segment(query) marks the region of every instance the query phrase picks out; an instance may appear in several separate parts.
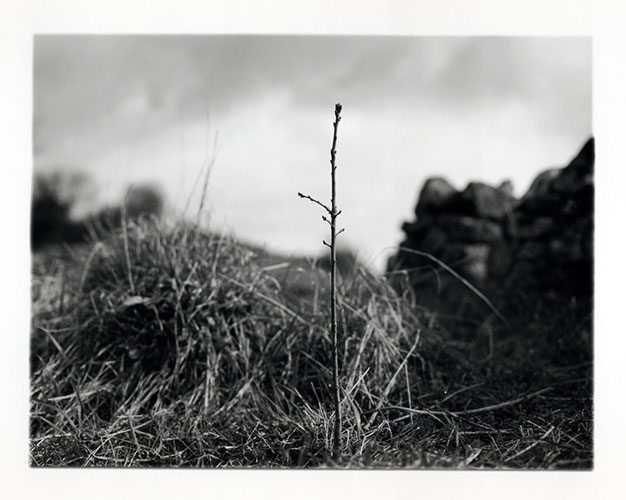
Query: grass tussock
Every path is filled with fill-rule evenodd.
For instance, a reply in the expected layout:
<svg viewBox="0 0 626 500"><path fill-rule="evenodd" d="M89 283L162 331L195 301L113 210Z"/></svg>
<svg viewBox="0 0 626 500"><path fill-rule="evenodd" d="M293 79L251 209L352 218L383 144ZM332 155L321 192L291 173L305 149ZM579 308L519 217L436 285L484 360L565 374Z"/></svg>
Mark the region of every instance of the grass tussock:
<svg viewBox="0 0 626 500"><path fill-rule="evenodd" d="M591 464L591 374L584 357L558 358L556 346L538 328L523 337L496 328L488 335L463 323L459 328L444 328L434 315L418 307L408 294L398 295L385 280L360 267L339 281L338 352L343 420L341 454L333 458L333 398L328 277L317 268L264 266L256 252L228 237L203 233L184 225L169 227L151 220L137 220L100 236L93 244L62 259L36 256L33 267L33 308L31 362L31 465L36 466L131 466L260 467L367 466L588 468ZM587 324L583 319L570 330L581 339Z"/></svg>
<svg viewBox="0 0 626 500"><path fill-rule="evenodd" d="M128 441L135 457L127 463L147 462L184 465L198 459L209 465L292 464L294 453L310 462L317 453L324 457L330 438L331 403L328 388L331 382L327 309L323 300L309 309L289 307L289 290L255 264L253 253L229 238L203 234L182 225L167 229L151 221L134 222L92 245L78 280L71 283L47 273L34 282L32 385L34 462L39 463L37 451L48 446L98 450L87 457L80 453L79 463L120 464L119 446ZM359 272L346 286L357 293L346 293L341 351L344 405L353 411L345 430L353 443L368 429L363 416L391 394L394 374L420 333L420 322L401 299L366 271ZM258 440L268 448L265 453L235 461L210 459L223 432L224 452L235 449L238 441ZM62 282L65 288L62 307L58 290L50 289ZM320 298L328 291L321 289L315 291ZM116 453L102 453L109 445Z"/></svg>

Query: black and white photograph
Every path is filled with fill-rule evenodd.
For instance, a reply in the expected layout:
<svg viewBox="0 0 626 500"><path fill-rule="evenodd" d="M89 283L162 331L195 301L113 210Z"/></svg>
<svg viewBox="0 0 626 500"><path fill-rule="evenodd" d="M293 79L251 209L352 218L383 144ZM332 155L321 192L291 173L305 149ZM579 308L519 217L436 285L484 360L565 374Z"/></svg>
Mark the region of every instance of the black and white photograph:
<svg viewBox="0 0 626 500"><path fill-rule="evenodd" d="M387 468L591 469L593 465L593 326L594 139L591 124L591 39L583 37L209 36L41 36L34 39L34 68L30 458L32 467Z"/></svg>
<svg viewBox="0 0 626 500"><path fill-rule="evenodd" d="M506 0L347 0L290 2L286 0L131 0L102 3L79 0L8 0L0 9L0 132L2 253L0 363L3 492L11 498L85 499L142 498L350 499L403 498L620 498L626 487L623 306L624 131L626 108L625 5L618 0Z"/></svg>

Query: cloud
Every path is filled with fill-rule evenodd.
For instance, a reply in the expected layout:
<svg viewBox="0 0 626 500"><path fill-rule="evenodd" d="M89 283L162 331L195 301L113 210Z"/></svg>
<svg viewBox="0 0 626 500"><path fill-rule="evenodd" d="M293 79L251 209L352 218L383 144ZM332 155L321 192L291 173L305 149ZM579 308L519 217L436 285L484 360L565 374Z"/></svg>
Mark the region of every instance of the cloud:
<svg viewBox="0 0 626 500"><path fill-rule="evenodd" d="M369 256L400 240L400 220L410 217L419 187L428 175L446 175L459 189L471 179L495 183L511 177L520 195L540 169L566 163L591 133L590 40L583 38L513 38L238 36L76 37L38 36L35 40L35 109L36 169L63 162L81 165L95 176L111 201L127 182L160 181L172 202L183 205L206 158L211 135L219 130L220 149L212 176L210 201L216 222L226 222L241 237L266 242L282 250L317 251L324 229L317 212L294 198L298 190L324 197L328 190L327 169L333 105L340 100L345 110L340 132L341 202L345 210L346 240Z"/></svg>
<svg viewBox="0 0 626 500"><path fill-rule="evenodd" d="M510 100L521 101L534 108L539 116L574 114L576 122L584 122L589 129L590 103L590 39L360 37L290 36L88 36L38 36L35 41L35 114L42 135L50 135L48 143L55 140L55 135L75 136L74 132L88 128L97 137L105 127L113 126L126 135L151 115L163 122L177 118L181 110L202 117L208 106L213 113L220 115L276 92L287 92L296 107L327 107L339 99L353 108L373 109L400 108L418 111L424 107L457 110L460 114L482 107L500 105ZM141 98L147 109L137 109L134 117L127 114L119 125L111 111L128 108L130 102L138 103Z"/></svg>
<svg viewBox="0 0 626 500"><path fill-rule="evenodd" d="M552 133L591 132L591 38L496 38L476 38L459 47L446 66L424 91L444 107L477 111L516 102L526 107L535 117L535 125Z"/></svg>

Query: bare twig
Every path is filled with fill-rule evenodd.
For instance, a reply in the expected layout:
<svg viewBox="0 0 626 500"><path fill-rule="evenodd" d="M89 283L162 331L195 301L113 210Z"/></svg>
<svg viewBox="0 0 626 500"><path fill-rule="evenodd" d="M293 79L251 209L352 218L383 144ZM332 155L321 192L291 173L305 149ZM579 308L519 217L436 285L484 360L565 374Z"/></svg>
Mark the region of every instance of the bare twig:
<svg viewBox="0 0 626 500"><path fill-rule="evenodd" d="M301 194L303 193L298 192L298 196L301 198L307 199L317 204L326 210L331 216L332 218L332 213L330 208L325 205L318 200L311 197L312 196ZM326 220L325 217L324 220Z"/></svg>
<svg viewBox="0 0 626 500"><path fill-rule="evenodd" d="M333 124L333 137L331 151L331 207L310 196L297 192L300 198L307 199L323 208L329 214L330 220L323 215L322 219L330 225L331 237L330 243L323 241L324 245L329 247L331 258L330 280L331 291L330 296L331 318L331 325L333 376L333 396L335 411L333 453L336 457L339 453L341 445L341 435L342 421L340 399L340 392L338 368L338 354L337 309L336 256L336 236L344 230L336 232L336 220L341 211L337 209L336 202L336 149L338 125L341 118L340 114L342 109L341 103L336 103L335 108L335 120Z"/></svg>

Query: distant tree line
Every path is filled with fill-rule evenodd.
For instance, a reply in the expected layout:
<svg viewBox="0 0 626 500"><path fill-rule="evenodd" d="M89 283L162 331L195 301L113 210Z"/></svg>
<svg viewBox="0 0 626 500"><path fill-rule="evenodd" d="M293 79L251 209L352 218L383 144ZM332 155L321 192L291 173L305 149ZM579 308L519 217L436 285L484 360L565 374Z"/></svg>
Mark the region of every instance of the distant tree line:
<svg viewBox="0 0 626 500"><path fill-rule="evenodd" d="M122 203L104 208L81 219L77 219L72 216L72 209L86 188L88 181L84 175L72 173L38 174L34 176L31 210L31 250L38 250L48 245L64 243L74 244L86 241L93 230L112 229L120 227L124 215L129 219L145 216L161 216L164 205L162 194L155 186L145 185L133 186L129 188Z"/></svg>

